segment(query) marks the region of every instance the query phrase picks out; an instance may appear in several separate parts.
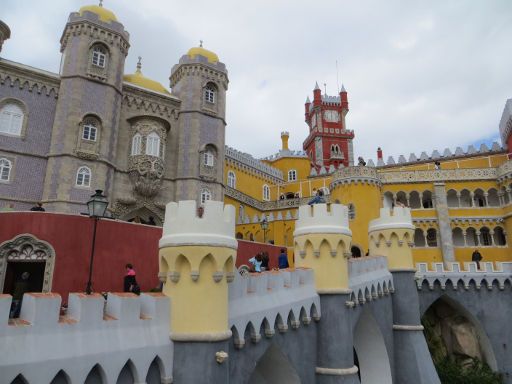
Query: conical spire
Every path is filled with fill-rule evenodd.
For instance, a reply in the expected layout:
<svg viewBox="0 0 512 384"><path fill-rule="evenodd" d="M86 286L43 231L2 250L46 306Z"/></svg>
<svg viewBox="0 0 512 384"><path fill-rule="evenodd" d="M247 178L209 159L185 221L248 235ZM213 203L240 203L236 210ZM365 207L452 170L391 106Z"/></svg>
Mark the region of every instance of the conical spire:
<svg viewBox="0 0 512 384"><path fill-rule="evenodd" d="M308 95L305 103L308 104L310 104L311 103Z"/></svg>
<svg viewBox="0 0 512 384"><path fill-rule="evenodd" d="M343 83L340 91L341 92L346 92L344 85Z"/></svg>
<svg viewBox="0 0 512 384"><path fill-rule="evenodd" d="M320 90L318 83L317 81L315 84L315 86L314 90Z"/></svg>

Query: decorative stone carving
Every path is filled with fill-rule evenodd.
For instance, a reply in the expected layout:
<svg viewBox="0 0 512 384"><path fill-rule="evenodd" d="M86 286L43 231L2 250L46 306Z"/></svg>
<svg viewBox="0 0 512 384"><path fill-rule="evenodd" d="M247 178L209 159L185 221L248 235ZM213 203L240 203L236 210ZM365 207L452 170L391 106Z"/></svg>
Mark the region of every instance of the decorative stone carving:
<svg viewBox="0 0 512 384"><path fill-rule="evenodd" d="M45 264L42 292L47 292L51 291L55 257L55 252L53 248L49 243L40 240L30 234L22 234L0 244L0 291L3 291L4 280L7 267L9 261L22 262L44 262Z"/></svg>
<svg viewBox="0 0 512 384"><path fill-rule="evenodd" d="M131 156L129 160L129 176L136 192L143 196L152 197L159 193L162 183L162 179L164 172L164 161L159 157L144 155L139 155L135 156Z"/></svg>

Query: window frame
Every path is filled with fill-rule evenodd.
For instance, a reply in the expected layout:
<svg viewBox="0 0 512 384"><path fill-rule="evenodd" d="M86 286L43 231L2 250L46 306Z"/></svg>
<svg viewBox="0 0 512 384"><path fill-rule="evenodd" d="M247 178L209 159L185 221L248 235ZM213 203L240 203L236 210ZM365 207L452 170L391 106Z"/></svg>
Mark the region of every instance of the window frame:
<svg viewBox="0 0 512 384"><path fill-rule="evenodd" d="M92 179L92 172L90 168L86 166L80 166L77 171L76 175L75 184L76 187L85 188L90 188L91 183Z"/></svg>
<svg viewBox="0 0 512 384"><path fill-rule="evenodd" d="M132 138L131 147L131 156L133 156L140 155L142 151L142 136L141 134L137 132Z"/></svg>
<svg viewBox="0 0 512 384"><path fill-rule="evenodd" d="M92 48L91 64L97 67L105 69L107 65L108 54L108 50L105 47L100 44L95 44Z"/></svg>
<svg viewBox="0 0 512 384"><path fill-rule="evenodd" d="M288 172L288 182L293 181L297 181L297 173L296 169L290 169ZM293 174L293 178L292 176Z"/></svg>
<svg viewBox="0 0 512 384"><path fill-rule="evenodd" d="M227 174L227 183L228 187L233 188L231 189L236 189L236 174L231 170L229 170Z"/></svg>
<svg viewBox="0 0 512 384"><path fill-rule="evenodd" d="M11 173L13 168L12 163L12 161L6 158L0 158L0 182L7 183L11 181ZM7 178L4 178L4 174L5 170L7 173Z"/></svg>
<svg viewBox="0 0 512 384"><path fill-rule="evenodd" d="M200 201L201 205L204 205L206 201L208 201L212 199L212 195L211 191L207 188L203 188L200 192Z"/></svg>
<svg viewBox="0 0 512 384"><path fill-rule="evenodd" d="M263 198L264 201L270 201L270 187L266 184L264 184L262 188Z"/></svg>
<svg viewBox="0 0 512 384"><path fill-rule="evenodd" d="M215 156L212 150L210 149L208 149L204 151L203 158L203 164L204 166L213 167L215 164Z"/></svg>
<svg viewBox="0 0 512 384"><path fill-rule="evenodd" d="M211 83L209 83L205 86L203 96L204 94L204 101L207 103L214 104L216 103L216 99L217 87Z"/></svg>
<svg viewBox="0 0 512 384"><path fill-rule="evenodd" d="M97 138L98 129L96 125L91 121L89 121L83 124L82 135L82 139L84 140L96 142ZM86 129L88 130L86 136Z"/></svg>
<svg viewBox="0 0 512 384"><path fill-rule="evenodd" d="M160 149L161 141L160 137L155 131L149 133L146 137L146 143L145 154L150 156L159 157L160 157L161 153Z"/></svg>
<svg viewBox="0 0 512 384"><path fill-rule="evenodd" d="M0 104L0 134L10 136L17 137L21 137L23 132L26 115L24 108L17 103L12 100L6 100L6 102ZM4 113L7 117L8 115L9 123L4 131L2 123ZM13 130L14 120L17 116L18 119L16 129L15 131ZM9 110L12 107L16 111Z"/></svg>

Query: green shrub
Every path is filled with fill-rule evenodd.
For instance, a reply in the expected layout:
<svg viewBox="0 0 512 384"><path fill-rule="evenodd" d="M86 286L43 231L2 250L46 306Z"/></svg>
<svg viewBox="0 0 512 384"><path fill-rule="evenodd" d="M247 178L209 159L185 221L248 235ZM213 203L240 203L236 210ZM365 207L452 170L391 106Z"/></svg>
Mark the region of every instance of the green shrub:
<svg viewBox="0 0 512 384"><path fill-rule="evenodd" d="M502 384L503 382L501 375L493 372L488 365L475 358L463 366L452 357L448 357L436 364L436 369L442 384Z"/></svg>

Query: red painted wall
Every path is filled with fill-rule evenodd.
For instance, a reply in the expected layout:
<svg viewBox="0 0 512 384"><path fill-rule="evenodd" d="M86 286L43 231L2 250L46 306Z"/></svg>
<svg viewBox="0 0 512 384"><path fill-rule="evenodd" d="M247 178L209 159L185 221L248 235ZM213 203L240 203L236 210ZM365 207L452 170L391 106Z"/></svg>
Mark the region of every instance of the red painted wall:
<svg viewBox="0 0 512 384"><path fill-rule="evenodd" d="M84 291L87 283L91 251L94 221L86 216L39 212L0 212L0 244L22 234L30 234L49 243L54 248L56 255L52 291L60 293L65 300L69 292L77 292ZM103 219L98 222L97 229L92 283L94 291L122 291L126 263L133 263L137 274L137 280L143 292L159 285L158 274L158 242L162 234L162 228L126 222ZM280 248L272 245L239 240L236 265L247 264L247 260L264 250L270 253L270 267L276 267Z"/></svg>

